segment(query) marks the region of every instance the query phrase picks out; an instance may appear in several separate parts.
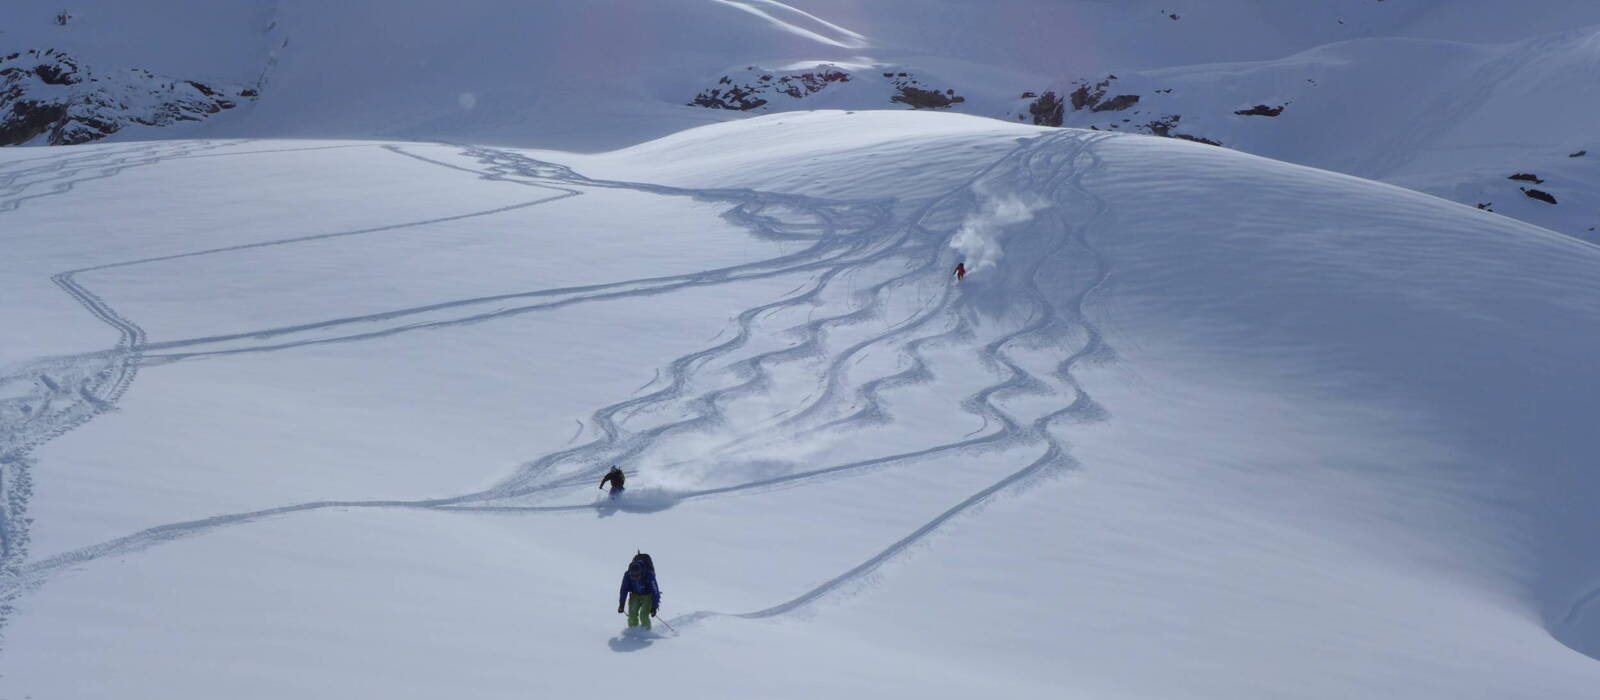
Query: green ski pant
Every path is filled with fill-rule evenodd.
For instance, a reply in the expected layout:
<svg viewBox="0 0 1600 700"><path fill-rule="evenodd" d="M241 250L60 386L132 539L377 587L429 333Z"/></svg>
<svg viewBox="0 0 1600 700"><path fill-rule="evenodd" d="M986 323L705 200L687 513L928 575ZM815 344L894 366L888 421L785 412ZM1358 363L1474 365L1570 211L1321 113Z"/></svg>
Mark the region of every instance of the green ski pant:
<svg viewBox="0 0 1600 700"><path fill-rule="evenodd" d="M651 629L651 623L650 614L654 596L650 594L640 594L630 592L627 607L627 619L629 627L641 626L647 630Z"/></svg>

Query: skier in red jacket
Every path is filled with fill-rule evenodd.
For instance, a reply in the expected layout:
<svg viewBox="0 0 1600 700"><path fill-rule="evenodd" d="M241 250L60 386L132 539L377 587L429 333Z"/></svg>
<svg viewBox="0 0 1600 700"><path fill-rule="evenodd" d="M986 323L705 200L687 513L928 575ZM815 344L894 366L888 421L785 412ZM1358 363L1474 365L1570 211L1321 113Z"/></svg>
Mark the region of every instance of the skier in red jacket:
<svg viewBox="0 0 1600 700"><path fill-rule="evenodd" d="M954 274L958 282L962 281L966 273L966 269L963 262L958 262L958 263L954 270Z"/></svg>

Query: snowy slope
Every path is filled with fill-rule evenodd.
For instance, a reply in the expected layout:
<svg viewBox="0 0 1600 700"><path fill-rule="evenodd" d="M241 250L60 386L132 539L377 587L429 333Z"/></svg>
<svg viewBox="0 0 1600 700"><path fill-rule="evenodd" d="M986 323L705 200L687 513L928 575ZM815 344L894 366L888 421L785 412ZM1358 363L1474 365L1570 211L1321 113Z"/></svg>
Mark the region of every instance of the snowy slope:
<svg viewBox="0 0 1600 700"><path fill-rule="evenodd" d="M5 454L7 599L0 690L35 697L619 696L920 697L1588 697L1600 683L1600 519L1595 475L1600 248L1408 190L1178 140L1025 126L959 115L910 112L787 113L727 122L599 155L421 143L187 140L0 151L1 215L12 255L0 256L0 323L19 339L0 347L0 453ZM634 549L656 555L670 630L645 639L623 636L610 598ZM613 505L592 486L614 462L630 469L629 494ZM958 286L947 275L958 259L974 271Z"/></svg>
<svg viewBox="0 0 1600 700"><path fill-rule="evenodd" d="M58 5L27 0L0 8L0 53L58 51L93 79L65 91L32 76L33 60L0 65L0 143L75 143L100 138L378 138L432 140L599 151L629 146L695 126L761 113L813 109L935 109L1026 122L1192 137L1273 158L1391 182L1593 241L1600 240L1595 161L1570 154L1599 149L1589 124L1600 103L1600 4L1582 0L1545 0L1525 5L1497 0L1134 0L1001 0L994 2L903 0L603 0L318 3L293 0L217 3L165 0L152 6L93 0L76 3L63 26ZM1079 87L1108 78L1109 95L1139 99L1119 109L1051 110ZM1252 109L1284 110L1275 116L1251 116ZM1507 181L1522 172L1545 182Z"/></svg>

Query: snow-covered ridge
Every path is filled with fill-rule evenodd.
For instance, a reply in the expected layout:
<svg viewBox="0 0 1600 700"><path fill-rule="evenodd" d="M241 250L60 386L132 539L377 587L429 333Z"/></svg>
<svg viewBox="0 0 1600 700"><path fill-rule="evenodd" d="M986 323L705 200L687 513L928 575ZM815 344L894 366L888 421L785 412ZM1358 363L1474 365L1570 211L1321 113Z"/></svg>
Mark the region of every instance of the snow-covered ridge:
<svg viewBox="0 0 1600 700"><path fill-rule="evenodd" d="M44 145L72 145L104 139L130 125L160 126L202 120L258 97L257 87L215 84L158 75L139 68L94 69L68 53L47 48L0 55L0 146L37 144Z"/></svg>
<svg viewBox="0 0 1600 700"><path fill-rule="evenodd" d="M1600 81L1576 79L1595 72L1600 5L1576 0L1548 0L1522 9L1498 0L1335 0L1313 4L1226 0L919 2L632 0L615 3L599 21L595 6L576 0L521 4L470 0L446 6L421 1L315 3L299 0L227 3L169 0L150 6L83 0L64 26L52 19L61 8L32 2L0 6L0 55L52 48L102 79L82 103L45 101L12 114L9 133L43 143L94 139L204 136L434 139L589 150L613 150L698 125L759 113L813 109L938 109L1025 123L1166 135L1391 182L1590 240L1600 240L1600 160L1567 157L1581 151L1600 152L1588 122L1600 101ZM51 92L24 71L13 76L29 93ZM1540 175L1544 186L1506 180L1523 171ZM58 109L81 112L75 120L53 119ZM187 80L219 92L194 94ZM161 130L125 127L167 123Z"/></svg>

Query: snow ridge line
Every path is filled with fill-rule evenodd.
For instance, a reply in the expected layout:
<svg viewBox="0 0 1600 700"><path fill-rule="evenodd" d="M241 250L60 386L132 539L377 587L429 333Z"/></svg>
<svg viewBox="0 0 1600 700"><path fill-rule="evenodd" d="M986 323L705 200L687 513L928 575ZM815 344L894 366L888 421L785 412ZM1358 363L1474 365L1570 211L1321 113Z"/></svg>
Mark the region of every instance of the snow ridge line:
<svg viewBox="0 0 1600 700"><path fill-rule="evenodd" d="M1576 623L1587 607L1600 602L1600 588L1596 588L1579 597L1570 608L1567 614L1561 621L1562 626L1567 626Z"/></svg>

